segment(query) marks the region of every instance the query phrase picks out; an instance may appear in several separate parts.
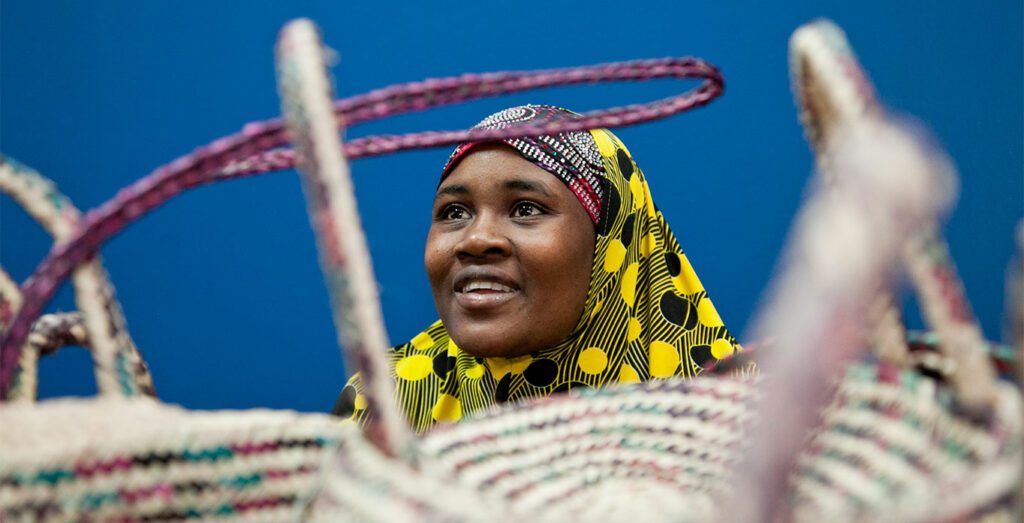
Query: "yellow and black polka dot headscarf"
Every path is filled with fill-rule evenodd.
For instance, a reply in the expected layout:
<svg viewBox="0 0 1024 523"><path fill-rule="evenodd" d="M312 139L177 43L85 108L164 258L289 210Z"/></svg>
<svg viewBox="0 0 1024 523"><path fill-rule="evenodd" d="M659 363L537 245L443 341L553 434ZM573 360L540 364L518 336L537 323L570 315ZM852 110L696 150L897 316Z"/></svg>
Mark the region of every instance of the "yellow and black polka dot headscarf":
<svg viewBox="0 0 1024 523"><path fill-rule="evenodd" d="M581 387L596 387L615 382L628 383L675 376L691 377L740 348L725 326L688 260L654 202L646 178L620 140L608 130L574 133L573 147L592 147L592 158L600 158L598 187L590 194L600 194L598 215L591 214L597 231L594 261L584 312L571 336L556 346L517 358L478 358L461 351L439 320L406 343L389 350L397 397L412 426L420 433L440 422L454 422L475 411L497 403L540 397ZM358 374L350 378L335 407L335 413L360 421L368 416ZM526 145L507 142L529 160L560 177L568 186L587 173L557 173L531 157L537 152L527 147L544 141L532 141ZM461 155L459 148L452 156L449 165ZM586 208L585 199L573 190Z"/></svg>

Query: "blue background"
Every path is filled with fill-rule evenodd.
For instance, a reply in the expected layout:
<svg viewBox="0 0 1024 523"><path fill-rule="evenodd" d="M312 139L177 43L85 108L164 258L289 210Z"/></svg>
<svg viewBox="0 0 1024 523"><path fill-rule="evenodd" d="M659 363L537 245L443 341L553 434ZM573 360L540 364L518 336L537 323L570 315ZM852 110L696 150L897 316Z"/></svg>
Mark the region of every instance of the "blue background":
<svg viewBox="0 0 1024 523"><path fill-rule="evenodd" d="M650 178L652 190L727 323L740 332L752 314L811 172L812 159L794 112L787 69L787 38L799 24L824 15L843 26L887 105L926 121L957 163L962 179L960 200L945 229L974 306L989 338L1001 337L1004 271L1012 254L1014 224L1024 213L1022 178L1022 10L1020 1L838 2L661 2L387 2L103 2L4 0L0 6L0 150L51 177L83 210L100 204L125 185L196 146L278 113L271 55L276 32L289 19L305 15L317 21L341 60L334 70L341 97L397 82L468 72L556 67L671 55L698 55L720 66L728 79L725 97L705 108L670 120L618 131ZM314 411L328 411L345 379L298 180L292 171L197 189L171 202L113 240L103 251L134 336L151 365L162 398L196 408L269 406ZM436 176L448 151L437 150L359 161L353 165L361 211L369 237L391 340L404 342L436 317L422 266L422 248ZM522 102L561 104L580 111L662 97L689 85L658 82L551 90L408 116L355 129L349 135L467 127L491 111ZM0 262L18 281L26 278L48 249L50 240L8 199L2 199ZM68 349L40 366L43 397L95 392L85 353ZM73 309L71 294L65 287L50 309Z"/></svg>

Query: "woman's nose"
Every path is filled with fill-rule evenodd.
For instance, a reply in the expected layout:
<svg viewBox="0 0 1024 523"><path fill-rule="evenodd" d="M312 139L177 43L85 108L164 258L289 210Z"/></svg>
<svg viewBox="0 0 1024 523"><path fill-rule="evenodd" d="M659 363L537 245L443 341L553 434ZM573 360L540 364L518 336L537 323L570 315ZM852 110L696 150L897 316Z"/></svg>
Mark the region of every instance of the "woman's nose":
<svg viewBox="0 0 1024 523"><path fill-rule="evenodd" d="M512 250L512 244L501 223L499 218L483 215L475 218L470 226L464 230L464 234L457 247L457 255L461 258L483 258L508 256Z"/></svg>

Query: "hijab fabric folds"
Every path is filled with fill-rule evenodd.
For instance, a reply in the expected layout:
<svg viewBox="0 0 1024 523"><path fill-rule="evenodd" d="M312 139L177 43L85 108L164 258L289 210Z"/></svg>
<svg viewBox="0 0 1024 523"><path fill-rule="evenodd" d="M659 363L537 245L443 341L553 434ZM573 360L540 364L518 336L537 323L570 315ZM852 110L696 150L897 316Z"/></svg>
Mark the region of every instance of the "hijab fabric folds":
<svg viewBox="0 0 1024 523"><path fill-rule="evenodd" d="M595 220L596 236L595 254L584 311L572 333L559 345L517 358L477 358L460 350L439 320L408 342L389 350L397 398L414 429L421 433L440 423L455 422L473 412L498 403L535 398L579 388L673 377L690 378L741 348L729 333L687 258L653 200L645 177L620 139L604 129L505 142L524 157L563 180ZM525 121L534 118L573 117L575 113L548 106L527 106L508 109L485 119L479 126L506 125L507 120ZM335 406L335 413L363 422L368 414L358 373L349 380ZM451 156L446 174L472 146L461 146Z"/></svg>

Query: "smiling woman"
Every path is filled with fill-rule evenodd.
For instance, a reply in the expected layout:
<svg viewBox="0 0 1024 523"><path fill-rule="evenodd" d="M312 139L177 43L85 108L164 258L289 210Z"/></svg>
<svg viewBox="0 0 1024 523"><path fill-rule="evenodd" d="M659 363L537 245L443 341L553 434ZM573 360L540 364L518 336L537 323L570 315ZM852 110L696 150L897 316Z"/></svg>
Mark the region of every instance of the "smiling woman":
<svg viewBox="0 0 1024 523"><path fill-rule="evenodd" d="M434 205L435 215L426 243L425 264L437 307L449 334L465 352L478 357L517 357L552 346L566 338L581 317L587 293L594 254L595 234L591 218L564 184L505 145L488 144L475 147L441 183Z"/></svg>
<svg viewBox="0 0 1024 523"><path fill-rule="evenodd" d="M391 349L390 357L397 397L415 430L422 432L441 422L454 422L471 412L498 403L540 397L576 388L675 376L692 377L739 349L653 201L647 181L625 147L611 132L603 129L486 143L467 143L456 148L444 169L435 199L424 259L440 320L407 343ZM552 106L522 106L498 112L476 127L501 128L526 122L543 123L576 118L576 113ZM364 422L368 413L359 375L353 376L343 390L334 413Z"/></svg>

